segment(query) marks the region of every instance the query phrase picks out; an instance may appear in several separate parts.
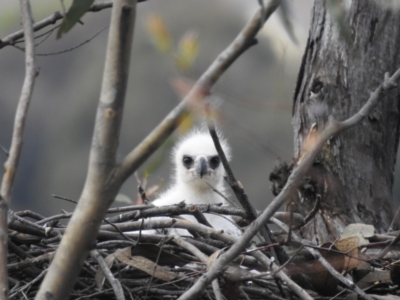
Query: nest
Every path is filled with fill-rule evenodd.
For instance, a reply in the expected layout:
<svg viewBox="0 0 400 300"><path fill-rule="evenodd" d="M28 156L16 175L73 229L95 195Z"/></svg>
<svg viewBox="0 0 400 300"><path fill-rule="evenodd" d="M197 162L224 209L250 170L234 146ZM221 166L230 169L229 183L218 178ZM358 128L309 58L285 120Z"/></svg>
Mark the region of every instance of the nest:
<svg viewBox="0 0 400 300"><path fill-rule="evenodd" d="M212 205L186 205L182 203L174 206L156 207L150 205L132 206L109 209L108 214L101 227L96 242L85 261L82 269L69 299L177 299L204 274L218 256L234 242L236 238L202 224L205 213L230 215L242 222L246 214L242 209ZM71 217L71 213L64 213L46 218L31 211L15 212L9 226L9 253L8 260L10 299L34 299L43 278L59 244L66 227L60 220ZM243 253L224 270L214 284L207 287L200 299L216 299L215 293L219 293L227 299L298 299L297 295L289 288L287 283L274 277L272 272L262 264L249 251ZM312 297L323 299L341 292L336 298L343 299L354 292L346 289L322 267L308 257L309 253L304 248L292 257L284 270L294 281L303 286ZM370 264L386 271L387 280L379 279L368 288L371 293L397 293L397 286L393 284L395 274L390 278L387 267L393 260L393 254L390 259L369 261L363 269L371 269ZM343 264L337 268L337 258L332 259L331 248L321 253L335 269L344 273ZM180 216L191 213L200 223L190 222ZM273 257L268 246L258 245L266 256ZM173 233L178 227L188 230L187 236ZM283 235L275 237L282 242L287 238ZM385 238L390 242L394 237L380 237L381 243ZM314 270L317 276L310 275L310 269Z"/></svg>

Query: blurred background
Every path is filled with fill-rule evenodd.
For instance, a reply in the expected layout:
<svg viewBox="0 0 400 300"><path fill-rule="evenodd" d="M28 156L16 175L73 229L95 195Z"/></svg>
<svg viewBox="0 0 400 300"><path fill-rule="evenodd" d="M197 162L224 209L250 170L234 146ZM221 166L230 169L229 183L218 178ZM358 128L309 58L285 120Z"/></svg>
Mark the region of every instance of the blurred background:
<svg viewBox="0 0 400 300"><path fill-rule="evenodd" d="M36 83L27 121L22 156L13 195L12 210L30 209L47 216L63 210L72 211L74 204L53 198L53 194L77 200L84 184L95 115L101 84L110 14L110 8L99 12L86 14L82 19L83 25L79 24L57 41L55 31L37 47L37 64L40 70ZM291 117L292 96L301 59L307 37L313 0L287 1L297 43L293 42L276 13L268 22L258 37L259 43L241 56L212 89L213 99L218 106L219 126L233 148L232 167L237 178L242 182L249 197L261 210L273 199L268 178L278 156L291 163L293 152ZM153 0L138 4L137 16L126 102L119 151L119 160L145 137L181 99L170 83L179 78L195 81L218 55L231 42L258 7L258 1L228 0L177 0L159 1ZM24 76L24 52L9 46L0 50L0 145L8 150L10 143L14 116ZM170 184L171 167L169 153L174 142L191 124L187 124L175 132L174 136L138 170L137 175L142 181L146 177L147 187L157 191L151 197L152 200ZM0 14L0 39L20 29L19 4L14 0L2 0ZM36 22L63 8L60 1L34 0L31 4ZM137 180L133 176L125 184L115 205L128 205L124 201L137 199ZM76 46L89 41L76 49L55 55L50 55ZM0 164L4 163L7 157L0 151ZM181 54L189 48L187 61ZM64 1L66 8L70 6L71 1ZM34 35L48 31L51 26ZM396 184L395 199L399 195Z"/></svg>

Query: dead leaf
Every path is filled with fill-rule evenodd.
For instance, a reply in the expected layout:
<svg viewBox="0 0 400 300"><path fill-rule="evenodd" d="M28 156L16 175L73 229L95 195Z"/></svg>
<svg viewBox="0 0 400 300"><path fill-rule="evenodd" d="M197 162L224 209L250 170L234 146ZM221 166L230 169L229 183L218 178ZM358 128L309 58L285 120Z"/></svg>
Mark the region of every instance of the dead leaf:
<svg viewBox="0 0 400 300"><path fill-rule="evenodd" d="M349 255L344 255L344 263L343 268L341 272L347 272L354 269L358 267L359 263L358 256L359 256L359 252L360 240L359 236L352 236L350 237L344 238L339 240L334 243L335 246L339 251L344 252Z"/></svg>
<svg viewBox="0 0 400 300"><path fill-rule="evenodd" d="M142 243L137 245L131 249L131 256L142 256L153 261L156 261L158 256L158 264L163 265L183 266L189 262L178 256L163 250L162 249L160 253L160 247L153 244Z"/></svg>
<svg viewBox="0 0 400 300"><path fill-rule="evenodd" d="M378 284L387 283L385 284L390 283L392 282L389 270L382 270L384 271L377 269L373 270L355 270L353 274L353 277L358 286L362 289L370 288L377 285Z"/></svg>
<svg viewBox="0 0 400 300"><path fill-rule="evenodd" d="M211 268L214 263L220 255L225 249L224 247L223 249L221 249L215 252L211 255L207 261L206 266L207 270Z"/></svg>
<svg viewBox="0 0 400 300"><path fill-rule="evenodd" d="M375 229L373 225L364 224L360 223L353 223L355 224L350 224L344 228L344 229L340 237L340 240L343 239L350 237L357 236L360 238L359 245L364 245L369 243L368 239L374 235L375 233Z"/></svg>
<svg viewBox="0 0 400 300"><path fill-rule="evenodd" d="M126 248L122 249L115 252L115 257L121 262L136 268L146 273L164 281L169 281L173 280L178 276L168 271L163 267L158 265L152 261L142 256L131 256L131 247Z"/></svg>

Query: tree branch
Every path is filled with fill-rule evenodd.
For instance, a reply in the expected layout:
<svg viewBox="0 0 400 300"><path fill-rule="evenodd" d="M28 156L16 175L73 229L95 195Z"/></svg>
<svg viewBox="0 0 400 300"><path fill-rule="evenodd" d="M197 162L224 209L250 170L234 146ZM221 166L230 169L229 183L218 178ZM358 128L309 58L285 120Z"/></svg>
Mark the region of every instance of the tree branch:
<svg viewBox="0 0 400 300"><path fill-rule="evenodd" d="M134 149L126 156L119 166L116 175L115 180L124 182L170 135L178 125L182 117L186 111L187 104L191 101L198 100L201 95L203 98L206 93L239 56L256 43L255 37L262 27L261 16L261 12L259 9L257 12L245 26L233 41L214 61L198 80L193 87L178 106L174 108L156 128ZM280 0L273 0L266 9L265 19L266 21L280 4Z"/></svg>
<svg viewBox="0 0 400 300"><path fill-rule="evenodd" d="M11 200L11 196L17 170L21 154L23 142L23 134L28 110L33 91L36 75L35 51L32 24L33 26L32 14L29 0L20 0L21 13L21 17L23 25L23 33L26 41L25 64L25 76L16 113L12 138L9 154L4 166L5 170L2 181L0 192L0 299L7 299L8 295L7 262L7 241L8 237L7 226L8 207Z"/></svg>
<svg viewBox="0 0 400 300"><path fill-rule="evenodd" d="M91 251L90 252L90 256L94 259L96 260L104 275L112 287L114 291L116 299L119 300L125 300L125 298L123 290L120 282L114 277L112 273L108 267L106 262L97 250L93 250Z"/></svg>
<svg viewBox="0 0 400 300"><path fill-rule="evenodd" d="M40 30L50 25L54 25L58 21L64 18L64 13L60 12L61 11L56 11L51 15L34 24L33 25L33 31L35 32ZM0 40L0 49L1 49L7 46L13 45L25 36L23 30L20 30L7 36ZM89 12L97 12L102 10L107 9L112 7L112 1L107 1L102 3L95 3L90 7ZM136 2L143 2L147 0L139 0Z"/></svg>
<svg viewBox="0 0 400 300"><path fill-rule="evenodd" d="M92 246L103 218L110 204L115 198L120 186L111 184L116 164L116 153L119 141L119 135L122 117L129 67L131 48L136 10L136 0L125 0L114 2L111 19L101 94L98 106L92 143L87 177L82 194L52 263L35 299L66 299L74 284L85 259Z"/></svg>
<svg viewBox="0 0 400 300"><path fill-rule="evenodd" d="M237 199L245 211L246 215L250 222L254 221L258 216L258 214L255 208L249 200L241 183L237 181L235 177L224 152L220 143L218 136L216 132L214 123L212 119L209 119L208 125L209 131L214 143L215 147L223 165L227 175L227 180ZM269 229L267 223L262 227L260 229L260 234L265 241L269 244L273 244L272 243L275 239ZM269 249L271 253L277 261L279 263L284 263L287 259L287 255L282 248L278 245L280 255L278 255L273 247Z"/></svg>
<svg viewBox="0 0 400 300"><path fill-rule="evenodd" d="M218 258L210 269L184 294L178 299L194 299L200 295L208 284L219 274L220 270L236 257L248 244L261 228L283 204L295 194L298 186L320 151L327 141L333 136L341 132L354 126L363 120L376 106L383 97L386 96L389 90L395 87L400 78L400 68L393 76L387 79L378 87L358 113L346 120L341 122L331 120L326 127L320 132L317 131L315 123L310 129L308 140L307 151L300 157L296 165L285 186L278 196L272 201L258 218L253 223L249 225L242 237L227 251Z"/></svg>

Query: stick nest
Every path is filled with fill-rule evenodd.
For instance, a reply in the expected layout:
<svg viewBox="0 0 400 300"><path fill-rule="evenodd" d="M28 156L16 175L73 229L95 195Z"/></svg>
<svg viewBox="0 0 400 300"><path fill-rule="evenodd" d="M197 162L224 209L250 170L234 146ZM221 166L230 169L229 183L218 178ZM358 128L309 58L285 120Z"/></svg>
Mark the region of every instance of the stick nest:
<svg viewBox="0 0 400 300"><path fill-rule="evenodd" d="M201 224L203 212L230 215L243 222L245 215L243 210L236 208L228 208L215 205L203 205L189 206L182 203L174 206L158 207L148 205L121 207L109 209L108 214L100 229L96 243L85 261L77 282L69 299L177 299L197 280L202 276L217 257L234 242L235 237L229 237L220 230L216 230ZM10 299L34 299L43 278L65 231L66 226L60 220L71 218L71 213L64 213L46 218L31 211L20 211L11 215L9 225L9 251L8 262ZM248 250L224 269L218 279L218 284L210 285L204 292L201 299L298 299L285 282L276 279L273 273L254 258ZM299 249L282 270L304 288L313 298L328 299L335 295L342 300L355 293L346 289L327 271L311 258L305 247L297 244L295 248L283 247L289 254L291 249ZM390 257L374 261L366 254L362 254L364 266L354 268L347 271L340 257L348 257L348 254L332 254L332 246L321 253L335 269L343 273L351 274L354 281L362 270L371 272L371 266L376 267L380 276L363 283L370 293L396 294L399 274L392 251ZM200 223L195 224L179 217L185 214L194 215ZM189 230L187 236L173 234L172 228L184 228ZM270 247L264 245L258 248L271 258ZM386 245L393 240L393 236L376 237L381 242L387 239ZM280 231L280 235L275 237L282 242L288 237Z"/></svg>

